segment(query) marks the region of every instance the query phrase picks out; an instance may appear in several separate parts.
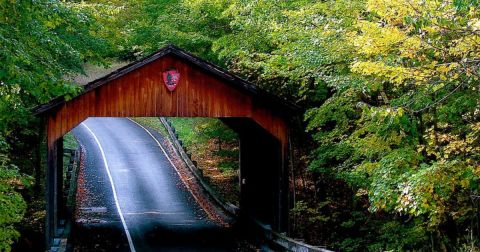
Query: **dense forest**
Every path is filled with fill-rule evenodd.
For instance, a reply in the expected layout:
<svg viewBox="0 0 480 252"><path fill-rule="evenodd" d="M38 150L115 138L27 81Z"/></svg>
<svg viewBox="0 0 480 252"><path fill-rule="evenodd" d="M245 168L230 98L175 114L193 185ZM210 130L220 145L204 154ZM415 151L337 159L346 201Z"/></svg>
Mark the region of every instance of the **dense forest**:
<svg viewBox="0 0 480 252"><path fill-rule="evenodd" d="M480 172L480 81L480 7L477 0L327 0L323 1L309 0L102 0L80 1L39 0L33 1L0 0L0 250L8 250L27 228L41 230L43 211L43 137L40 119L33 115L32 108L59 95L72 96L80 90L68 77L84 73L83 67L87 63L107 66L113 60L133 60L151 53L168 44L174 44L227 69L277 95L300 106L305 114L296 122L292 179L294 194L290 235L332 249L346 251L423 250L436 251L478 251L480 243L480 196L478 187Z"/></svg>

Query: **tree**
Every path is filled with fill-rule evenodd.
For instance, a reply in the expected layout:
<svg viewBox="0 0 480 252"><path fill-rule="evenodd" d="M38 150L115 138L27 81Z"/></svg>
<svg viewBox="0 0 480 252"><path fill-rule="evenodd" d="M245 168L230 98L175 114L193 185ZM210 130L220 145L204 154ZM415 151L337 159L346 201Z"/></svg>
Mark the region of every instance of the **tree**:
<svg viewBox="0 0 480 252"><path fill-rule="evenodd" d="M0 227L0 250L7 250L18 235L13 224L20 222L25 211L26 203L17 191L21 180L35 173L37 183L41 183L42 168L40 158L36 153L42 140L38 134L38 119L32 115L32 109L37 105L48 101L54 97L67 94L67 98L78 91L78 87L69 81L67 77L73 75L83 73L83 64L88 61L99 63L105 63L104 56L110 54L112 44L108 43L104 37L95 32L102 29L90 11L81 7L81 5L70 2L45 0L33 1L17 1L8 0L0 2L0 70Z"/></svg>
<svg viewBox="0 0 480 252"><path fill-rule="evenodd" d="M20 235L13 225L18 223L22 220L27 206L21 195L17 191L18 187L22 187L29 184L25 183L19 173L17 168L8 164L8 158L4 155L0 155L0 229L0 250L5 251L10 251L10 247L13 243Z"/></svg>
<svg viewBox="0 0 480 252"><path fill-rule="evenodd" d="M365 82L365 89L380 92L383 100L376 106L364 109L364 114L374 122L383 124L367 134L364 139L369 135L398 140L390 143L392 156L388 154L375 160L370 159L362 164L370 167L369 175L374 175L376 171L384 169L388 172L397 171L399 177L388 176L396 181L380 180L374 183L381 187L369 192L373 209L385 209L413 215L428 214L429 225L438 225L450 218L456 219L470 212L469 203L471 193L476 193L477 187L479 162L478 157L478 116L474 114L478 107L478 65L479 47L476 41L480 39L478 32L478 13L475 2L459 1L447 4L435 1L414 2L410 1L368 1L367 10L372 14L369 18L357 22L358 33L349 35L359 57L351 65L352 72L369 77L370 82ZM375 193L381 190L393 193L376 198ZM403 160L405 167L397 162ZM454 198L455 204L450 203Z"/></svg>
<svg viewBox="0 0 480 252"><path fill-rule="evenodd" d="M222 13L231 21L232 32L214 42L214 48L233 70L250 79L260 83L263 87L283 96L295 99L308 109L306 116L308 127L318 145L311 157L310 168L313 173L329 174L348 182L357 193L357 198L368 198L370 211L377 214L388 214L395 220L409 219L417 224L411 226L411 230L422 229L438 241L430 246L441 246L446 233L441 227L449 223L461 226L468 225L474 216L470 196L477 193L478 169L478 91L478 13L476 1L455 1L448 3L433 1L325 1L321 2L299 1L236 1ZM397 249L404 249L414 244L400 241ZM451 243L458 238L449 234Z"/></svg>
<svg viewBox="0 0 480 252"><path fill-rule="evenodd" d="M211 49L213 41L229 31L229 27L227 22L220 14L222 7L228 6L226 1L193 1L171 0L166 1L140 0L126 5L130 7L131 15L126 18L125 26L123 30L126 37L125 48L126 54L132 54L133 58L146 55L152 53L169 44L173 44L198 55L208 60L219 63L216 56Z"/></svg>
<svg viewBox="0 0 480 252"><path fill-rule="evenodd" d="M218 119L213 120L209 119L210 120L203 120L199 121L198 125L196 125L196 131L198 131L198 134L202 136L207 139L216 139L217 141L218 151L221 152L222 150L222 142L229 142L234 141L237 137L236 133L225 125Z"/></svg>
<svg viewBox="0 0 480 252"><path fill-rule="evenodd" d="M479 165L478 154L478 86L478 13L476 1L454 1L450 3L434 1L385 1L366 1L365 10L354 24L354 29L345 34L346 41L354 47L354 56L350 64L351 75L361 80L344 91L339 90L318 108L311 109L307 115L310 129L320 145L311 164L312 171L338 171L338 175L350 182L359 195L368 196L371 211L378 213L386 212L397 216L423 220L417 227L424 226L437 242L432 247L445 248L444 241L450 238L450 244L456 240L458 235L444 230L456 226L468 226L476 218L471 200L478 192ZM468 227L478 230L478 225Z"/></svg>

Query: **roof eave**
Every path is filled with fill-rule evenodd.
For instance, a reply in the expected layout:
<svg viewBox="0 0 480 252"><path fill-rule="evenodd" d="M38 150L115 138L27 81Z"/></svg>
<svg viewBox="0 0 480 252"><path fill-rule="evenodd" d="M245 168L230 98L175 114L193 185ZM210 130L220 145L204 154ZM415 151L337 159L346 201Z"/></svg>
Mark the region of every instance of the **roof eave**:
<svg viewBox="0 0 480 252"><path fill-rule="evenodd" d="M259 88L253 84L239 77L234 74L211 63L197 57L173 45L169 45L156 52L140 60L135 61L85 85L83 91L79 94L76 97L95 89L105 84L106 83L121 77L141 67L169 54L172 54L202 69L227 82L232 84L236 87L248 92L257 97L261 96L264 100L266 98L275 104L287 110L287 111L282 110L282 112L287 112L287 114L297 114L302 110L294 104L279 98ZM40 116L66 102L65 96L61 96L53 99L49 102L38 106L34 109L34 115Z"/></svg>

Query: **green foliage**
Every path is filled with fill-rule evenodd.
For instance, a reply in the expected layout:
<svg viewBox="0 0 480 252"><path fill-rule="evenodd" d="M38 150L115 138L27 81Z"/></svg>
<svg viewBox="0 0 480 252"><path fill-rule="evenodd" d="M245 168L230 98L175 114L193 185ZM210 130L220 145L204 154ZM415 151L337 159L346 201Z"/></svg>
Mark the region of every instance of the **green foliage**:
<svg viewBox="0 0 480 252"><path fill-rule="evenodd" d="M220 120L207 120L195 126L197 131L202 133L206 137L210 139L215 138L221 141L233 141L237 139L238 137L236 133L232 130L224 125Z"/></svg>
<svg viewBox="0 0 480 252"><path fill-rule="evenodd" d="M107 42L107 37L96 33L102 28L93 11L73 2L51 0L25 1L3 0L0 4L0 71L0 223L0 250L10 250L10 245L19 235L14 225L21 221L27 205L16 189L21 185L20 181L30 175L36 175L37 188L41 188L42 176L41 158L39 154L40 135L39 122L32 114L32 108L59 95L67 95L67 99L78 92L79 88L68 81L69 76L83 73L83 64L87 62L102 64L106 62L106 56L112 53L112 43ZM25 192L27 198L32 199L35 193Z"/></svg>
<svg viewBox="0 0 480 252"><path fill-rule="evenodd" d="M206 136L197 131L198 125L206 120L211 120L202 118L201 119L191 118L169 118L174 128L180 139L184 144L188 148L195 144L206 144L208 140Z"/></svg>
<svg viewBox="0 0 480 252"><path fill-rule="evenodd" d="M297 227L296 231L306 237L303 238L311 239L314 237L319 236L322 229L329 224L333 216L326 214L322 213L322 208L328 207L331 202L328 200L319 203L310 207L306 202L302 201L297 201L294 207L290 211L291 218L295 220L295 224Z"/></svg>
<svg viewBox="0 0 480 252"><path fill-rule="evenodd" d="M307 104L314 102L322 102L328 95L328 87L334 84L349 84L349 77L344 74L348 69L348 60L351 56L350 51L341 35L345 32L343 24L348 24L352 22L358 9L358 2L349 1L233 1L231 5L223 14L231 20L232 32L214 42L214 48L219 54L221 58L230 62L230 68L261 84L264 88L291 99L299 100Z"/></svg>
<svg viewBox="0 0 480 252"><path fill-rule="evenodd" d="M99 29L90 13L81 11L68 3L56 1L0 1L0 44L3 48L0 52L0 108L0 132L8 141L13 138L12 134L31 136L36 132L31 130L35 122L31 114L31 109L38 104L48 101L53 97L66 94L71 95L76 93L78 88L65 80L65 76L82 73L82 66L85 61L104 62L101 52L109 49L104 41L91 32Z"/></svg>
<svg viewBox="0 0 480 252"><path fill-rule="evenodd" d="M382 220L374 219L370 220L365 218L363 213L356 212L357 217L348 222L342 223L344 228L352 229L354 228L360 231L360 236L353 235L343 240L339 245L342 251L356 251L360 250L375 251L403 251L414 250L417 248L426 248L428 242L428 235L425 228L423 227L421 219L417 219L407 222L398 219L386 220Z"/></svg>
<svg viewBox="0 0 480 252"><path fill-rule="evenodd" d="M219 162L218 167L221 171L226 172L224 171L229 171L238 170L238 161L236 160L223 160ZM238 156L239 155L235 156L238 157Z"/></svg>
<svg viewBox="0 0 480 252"><path fill-rule="evenodd" d="M18 193L18 189L29 185L27 181L20 175L17 167L8 164L9 160L4 154L0 154L0 251L10 251L10 247L20 234L16 230L14 225L22 221L26 208L26 203L20 193Z"/></svg>
<svg viewBox="0 0 480 252"><path fill-rule="evenodd" d="M141 117L143 118L138 117L136 118L130 118L133 120L142 125L147 126L159 132L163 134L161 135L168 136L168 133L164 126L161 123L159 119L160 118L152 117Z"/></svg>
<svg viewBox="0 0 480 252"><path fill-rule="evenodd" d="M201 133L201 135L209 139L215 139L217 143L218 148L216 154L220 156L229 153L222 152L222 142L229 142L236 141L238 138L237 134L232 130L224 125L220 120L210 120L196 126L196 130ZM230 169L236 168L237 166L231 162L223 163L219 166L223 169L227 167L229 163L233 164ZM231 157L238 157L238 153L235 154Z"/></svg>
<svg viewBox="0 0 480 252"><path fill-rule="evenodd" d="M441 5L433 0L415 4L410 1L365 1L364 12L357 12L357 21L347 24L343 36L353 56L348 59L352 82L346 90L343 85L336 85L335 92L321 106L310 109L306 114L309 130L318 144L310 163L310 171L331 174L348 182L357 195L368 198L370 211L377 214L385 213L410 217L402 233L414 234L415 239L403 237L380 244L372 250L399 250L424 248L421 244L413 241L430 236L438 237L433 247L442 245L447 240L456 238L450 235L438 235L449 222L463 227L476 217L471 202L471 195L478 195L479 161L476 151L478 147L478 117L475 113L478 108L478 93L474 87L478 82L471 65L456 62L474 60L477 50L476 45L462 47L477 39L473 32L478 13L475 6L463 3ZM392 223L382 221L386 236L396 237ZM346 243L352 246L355 240L345 239ZM471 25L465 28L460 20ZM378 236L377 240L381 241L383 236Z"/></svg>
<svg viewBox="0 0 480 252"><path fill-rule="evenodd" d="M307 160L311 184L305 184L304 189L317 197L305 197L296 203L291 215L298 220L296 227L307 239L347 251L370 250L411 250L451 248L467 229L478 231L475 203L480 173L479 72L480 42L480 14L477 0L434 1L384 0L327 1L299 0L290 1L272 0L241 1L207 0L75 1L7 1L0 1L0 122L0 149L6 154L5 171L15 170L10 163L16 163L22 172L31 170L22 155L34 149L28 142L36 139L35 120L31 115L30 108L55 96L64 94L73 95L78 90L64 78L82 72L82 66L87 60L102 64L105 57L115 56L131 59L153 52L167 44L172 43L219 64L273 92L304 107L307 134L315 143ZM180 118L171 120L186 147L217 139L219 156L237 154L223 152L221 143L231 141L237 137L218 120ZM335 227L330 236L324 230L331 226ZM338 194L330 192L341 188L343 192ZM13 230L1 233L14 235ZM225 169L233 164L224 163ZM322 192L321 187L330 188Z"/></svg>
<svg viewBox="0 0 480 252"><path fill-rule="evenodd" d="M78 148L78 143L74 136L74 135L70 132L63 136L64 144L64 148L71 149L72 149L74 150Z"/></svg>
<svg viewBox="0 0 480 252"><path fill-rule="evenodd" d="M192 1L170 0L165 1L147 0L143 0L126 3L129 16L124 18L123 29L126 38L123 44L126 56L135 57L151 53L168 44L173 44L201 56L206 59L218 62L211 50L213 40L228 32L228 23L220 14L222 6L226 6L227 1Z"/></svg>
<svg viewBox="0 0 480 252"><path fill-rule="evenodd" d="M239 157L238 149L222 149L222 144L227 143L236 142L238 138L236 133L225 125L218 119L208 118L170 118L170 120L177 133L179 138L184 144L187 149L194 149L200 152L206 151L208 148L207 146L213 141L215 141L217 146L217 151L208 155L222 159L218 164L218 168L223 171L238 170L238 155Z"/></svg>

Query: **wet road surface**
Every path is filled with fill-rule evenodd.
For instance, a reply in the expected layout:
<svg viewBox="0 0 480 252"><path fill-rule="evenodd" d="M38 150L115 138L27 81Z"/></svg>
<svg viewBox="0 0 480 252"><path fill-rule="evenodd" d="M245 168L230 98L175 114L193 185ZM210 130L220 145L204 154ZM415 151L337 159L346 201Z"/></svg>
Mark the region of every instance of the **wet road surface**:
<svg viewBox="0 0 480 252"><path fill-rule="evenodd" d="M84 151L83 173L79 179L79 192L84 194L78 211L83 212L76 221L83 224L76 228L73 233L77 242L90 243L99 243L91 246L96 251L225 251L238 250L238 245L232 231L210 220L181 181L175 169L163 153L155 140L145 130L126 118L89 118L72 131L83 147Z"/></svg>

